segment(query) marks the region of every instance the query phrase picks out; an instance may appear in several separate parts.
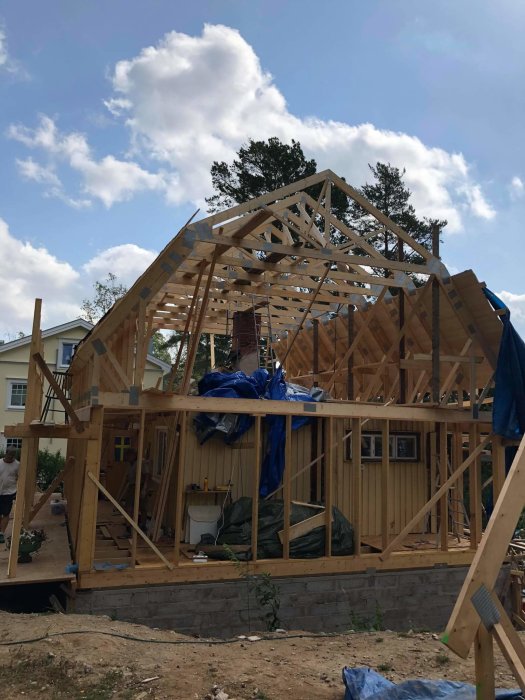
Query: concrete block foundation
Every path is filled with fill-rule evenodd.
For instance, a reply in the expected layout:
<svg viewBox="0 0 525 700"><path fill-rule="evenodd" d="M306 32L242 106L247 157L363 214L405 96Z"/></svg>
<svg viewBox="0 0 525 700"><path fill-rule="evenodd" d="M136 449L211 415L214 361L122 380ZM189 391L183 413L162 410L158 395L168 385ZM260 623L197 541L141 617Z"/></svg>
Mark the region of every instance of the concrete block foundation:
<svg viewBox="0 0 525 700"><path fill-rule="evenodd" d="M426 569L357 573L320 576L277 578L272 579L279 589L281 624L286 629L298 629L319 632L333 632L374 628L401 631L416 629L440 631L445 627L469 567L440 567ZM261 610L244 580L235 581L161 585L129 588L77 590L72 612L111 616L115 619L161 628L171 629L184 634L227 638L238 634L265 629ZM496 589L500 594L508 590L511 569L507 566L502 569Z"/></svg>

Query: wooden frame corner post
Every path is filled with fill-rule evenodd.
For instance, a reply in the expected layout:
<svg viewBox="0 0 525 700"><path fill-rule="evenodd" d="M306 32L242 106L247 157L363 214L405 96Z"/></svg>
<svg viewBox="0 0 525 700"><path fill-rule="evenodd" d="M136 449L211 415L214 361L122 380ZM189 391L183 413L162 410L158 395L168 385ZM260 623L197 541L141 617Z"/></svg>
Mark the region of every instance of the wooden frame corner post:
<svg viewBox="0 0 525 700"><path fill-rule="evenodd" d="M87 440L86 456L84 466L83 488L77 544L77 561L79 573L87 573L92 570L95 548L97 512L98 508L98 495L99 491L96 485L89 476L91 472L98 480L100 473L100 467L102 440L103 417L104 411L102 406L92 407L91 420L92 434L97 436Z"/></svg>

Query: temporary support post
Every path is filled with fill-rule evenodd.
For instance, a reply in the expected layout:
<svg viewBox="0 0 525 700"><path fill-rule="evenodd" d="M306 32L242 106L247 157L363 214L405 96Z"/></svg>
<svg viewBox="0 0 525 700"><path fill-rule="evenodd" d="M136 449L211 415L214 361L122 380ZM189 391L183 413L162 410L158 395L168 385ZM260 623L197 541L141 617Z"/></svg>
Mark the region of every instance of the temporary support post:
<svg viewBox="0 0 525 700"><path fill-rule="evenodd" d="M402 367L401 361L405 359L406 345L406 338L405 334L402 334L399 340L399 397L398 402L402 404L406 403L407 384L406 379L406 369ZM401 331L405 322L405 297L403 288L401 287L398 291L398 306L399 330ZM398 236L397 240L398 256L398 261L403 262L404 260L404 245L402 239Z"/></svg>
<svg viewBox="0 0 525 700"><path fill-rule="evenodd" d="M390 530L390 478L389 433L389 421L385 420L382 424L382 446L381 469L381 547L384 552L388 546Z"/></svg>
<svg viewBox="0 0 525 700"><path fill-rule="evenodd" d="M349 354L347 360L347 400L353 400L354 396L353 358L353 354ZM354 305L348 305L347 325L348 337L348 348L351 348L353 343L355 334L354 327Z"/></svg>
<svg viewBox="0 0 525 700"><path fill-rule="evenodd" d="M481 488L481 460L479 455L472 463L469 469L470 532L470 548L476 550L481 539L482 533L482 511ZM478 441L478 426L472 425L469 432L469 449L471 453L475 450L476 445Z"/></svg>
<svg viewBox="0 0 525 700"><path fill-rule="evenodd" d="M505 449L503 446L501 437L496 436L492 444L492 463L493 485L493 503L495 505L502 490L505 479Z"/></svg>
<svg viewBox="0 0 525 700"><path fill-rule="evenodd" d="M325 504L325 556L331 556L332 528L333 492L334 448L334 417L326 419L327 446L325 452L325 496L324 500Z"/></svg>
<svg viewBox="0 0 525 700"><path fill-rule="evenodd" d="M139 432L137 450L137 457L133 506L133 520L138 526L139 522L140 497L141 493L142 468L144 443L145 415L145 411L143 408L140 413ZM132 566L135 567L136 561L137 539L137 531L133 528L132 537L132 545L131 552Z"/></svg>
<svg viewBox="0 0 525 700"><path fill-rule="evenodd" d="M287 560L290 556L289 548L290 542L290 526L291 504L291 480L292 458L291 444L292 426L292 416L288 415L285 419L285 466L283 478L284 487L283 490L284 505L283 512L284 521L283 530L283 558Z"/></svg>
<svg viewBox="0 0 525 700"><path fill-rule="evenodd" d="M353 506L354 544L354 554L359 557L361 553L361 532L362 510L362 501L361 497L362 485L361 444L361 420L355 417L352 421L352 454L353 476Z"/></svg>
<svg viewBox="0 0 525 700"><path fill-rule="evenodd" d="M19 542L22 523L28 519L30 511L33 505L33 495L35 490L36 468L39 438L25 438L22 443L17 489L17 497L15 503L7 574L8 578L16 577ZM40 417L41 403L41 385L33 355L41 349L40 321L41 317L41 299L35 299L27 388L26 401L26 407L24 413L24 422L28 424Z"/></svg>
<svg viewBox="0 0 525 700"><path fill-rule="evenodd" d="M252 562L257 562L258 532L258 516L259 494L259 487L261 463L261 415L255 416L254 441L254 460L253 479L252 502L252 525L251 538Z"/></svg>
<svg viewBox="0 0 525 700"><path fill-rule="evenodd" d="M182 520L184 516L182 507L184 483L187 439L187 423L188 415L185 410L180 417L179 428L180 432L178 445L179 449L176 488L175 516L174 539L174 561L177 566L180 560L180 542L182 538L183 524Z"/></svg>
<svg viewBox="0 0 525 700"><path fill-rule="evenodd" d="M432 279L432 379L431 383L432 391L432 400L435 404L439 404L440 398L440 284L435 274ZM439 227L433 224L432 231L432 252L435 257L439 259Z"/></svg>
<svg viewBox="0 0 525 700"><path fill-rule="evenodd" d="M89 572L92 567L94 556L96 533L96 526L98 503L98 488L89 475L90 473L98 480L100 472L100 463L104 409L100 406L92 407L91 416L91 424L92 432L96 437L87 440L86 457L84 467L84 478L77 546L77 561L80 573Z"/></svg>
<svg viewBox="0 0 525 700"><path fill-rule="evenodd" d="M492 636L482 623L480 624L477 631L474 645L476 676L476 696L477 700L494 700L495 696L494 655Z"/></svg>
<svg viewBox="0 0 525 700"><path fill-rule="evenodd" d="M448 479L448 463L447 440L447 423L435 424L438 432L439 440L439 464L440 484L442 484ZM442 551L448 551L448 499L449 493L445 493L439 501L440 525L440 545Z"/></svg>
<svg viewBox="0 0 525 700"><path fill-rule="evenodd" d="M313 332L312 355L313 383L316 388L318 386L319 362L319 320L314 318L313 322Z"/></svg>

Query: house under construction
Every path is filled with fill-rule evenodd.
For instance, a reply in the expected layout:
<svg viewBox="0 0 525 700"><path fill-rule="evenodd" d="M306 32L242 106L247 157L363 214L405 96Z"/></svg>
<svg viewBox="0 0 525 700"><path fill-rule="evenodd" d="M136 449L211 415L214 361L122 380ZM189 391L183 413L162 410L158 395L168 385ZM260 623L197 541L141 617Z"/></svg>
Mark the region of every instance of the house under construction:
<svg viewBox="0 0 525 700"><path fill-rule="evenodd" d="M283 623L307 629L352 627L349 612L358 610L367 620L379 610L388 626L442 626L478 546L486 518L483 494L490 492L495 503L505 480L505 448L517 441L493 433L491 408L505 311L491 302L491 295L471 270L451 276L439 257L439 231L431 253L330 170L184 226L139 279L77 347L70 369L70 395L57 393L69 419L63 426L40 422L43 381L53 383L41 354L39 308L36 304L25 420L5 433L23 439L19 487L13 522L13 539L7 569L0 572L1 583L11 585L31 579L69 580L76 591L76 609L96 611L193 632L229 632L244 627L246 614L237 565L219 556L225 540L224 520L235 503L244 503L243 545L231 544L249 573L269 572L280 583ZM51 436L68 438L67 460L63 477L73 569L67 576L50 554L54 542L46 542L30 573L16 562L19 529L47 513L46 497L35 497L38 439ZM191 376L203 334L206 338L216 387L231 380L236 369L248 377L267 369L267 382L258 395L198 392ZM375 234L387 232L395 243L395 258L385 257L368 239L335 217L331 203L337 190L360 205L375 224ZM143 388L144 367L152 334L158 330L179 331L180 341L172 372L155 388ZM218 513L208 544L188 541L195 506ZM272 503L280 505L274 553L267 557L260 521ZM275 386L301 385L309 400L288 400L265 391L273 379ZM214 341L228 334L232 339L227 367L215 361ZM204 442L196 426L209 416L214 435ZM224 439L227 421L244 426L237 439ZM351 527L352 546L342 550L337 534ZM318 546L315 554L300 545L314 534ZM132 463L123 461L123 445L137 451Z"/></svg>

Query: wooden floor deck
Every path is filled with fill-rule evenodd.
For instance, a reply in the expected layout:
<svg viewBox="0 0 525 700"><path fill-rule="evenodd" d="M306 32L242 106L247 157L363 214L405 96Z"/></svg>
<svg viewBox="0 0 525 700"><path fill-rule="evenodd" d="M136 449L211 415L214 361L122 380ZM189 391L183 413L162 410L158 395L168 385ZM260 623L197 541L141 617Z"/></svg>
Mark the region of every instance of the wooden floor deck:
<svg viewBox="0 0 525 700"><path fill-rule="evenodd" d="M33 555L32 563L18 564L15 578L7 578L7 571L9 551L6 544L0 544L0 586L74 580L76 575L66 572L66 566L71 563L70 550L65 515L52 515L48 503L42 509L31 525L31 529L44 529L47 537L39 552ZM5 534L9 537L11 530L11 521Z"/></svg>

